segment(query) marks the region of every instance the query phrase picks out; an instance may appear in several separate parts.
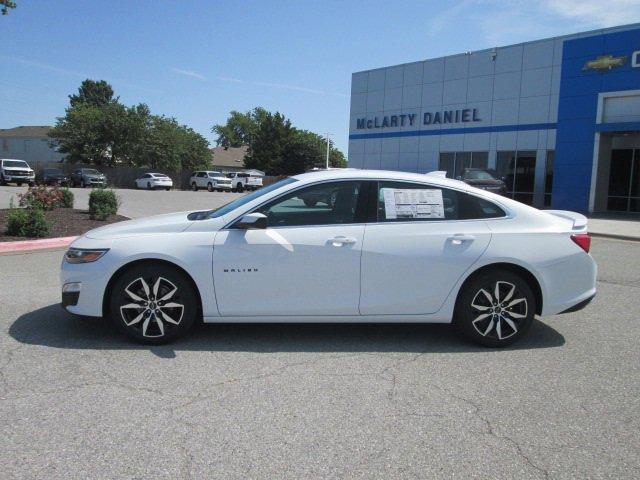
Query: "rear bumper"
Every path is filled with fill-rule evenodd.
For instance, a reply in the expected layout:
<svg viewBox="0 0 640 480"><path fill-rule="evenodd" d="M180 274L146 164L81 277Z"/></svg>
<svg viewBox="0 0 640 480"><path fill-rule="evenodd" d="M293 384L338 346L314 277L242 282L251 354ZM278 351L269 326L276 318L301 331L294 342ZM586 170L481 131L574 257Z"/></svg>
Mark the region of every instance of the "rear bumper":
<svg viewBox="0 0 640 480"><path fill-rule="evenodd" d="M571 313L579 311L585 308L595 297L595 292L594 294L583 300L571 307L559 313L562 314Z"/></svg>

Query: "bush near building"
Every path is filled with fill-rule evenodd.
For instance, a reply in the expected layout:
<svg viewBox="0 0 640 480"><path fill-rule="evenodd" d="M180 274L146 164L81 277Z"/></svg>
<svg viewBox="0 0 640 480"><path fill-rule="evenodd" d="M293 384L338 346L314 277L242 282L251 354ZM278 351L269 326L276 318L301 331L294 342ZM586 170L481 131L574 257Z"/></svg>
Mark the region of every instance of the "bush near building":
<svg viewBox="0 0 640 480"><path fill-rule="evenodd" d="M7 220L6 234L12 236L40 238L48 236L51 228L50 224L46 221L44 212L41 209L31 208L22 209L18 208L13 208L9 214Z"/></svg>
<svg viewBox="0 0 640 480"><path fill-rule="evenodd" d="M108 216L117 214L120 202L119 198L113 190L109 189L95 189L90 193L89 200L89 211L91 219L106 220Z"/></svg>

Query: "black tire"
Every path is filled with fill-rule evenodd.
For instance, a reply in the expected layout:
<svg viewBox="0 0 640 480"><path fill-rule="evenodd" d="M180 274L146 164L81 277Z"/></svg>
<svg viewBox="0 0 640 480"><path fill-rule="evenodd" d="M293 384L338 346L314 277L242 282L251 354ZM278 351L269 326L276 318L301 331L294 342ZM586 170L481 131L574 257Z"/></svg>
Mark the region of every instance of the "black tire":
<svg viewBox="0 0 640 480"><path fill-rule="evenodd" d="M458 296L454 314L454 324L464 336L478 344L489 347L502 347L507 346L519 340L530 328L534 318L537 306L534 295L530 286L522 277L508 270L497 269L485 272L473 277L464 284ZM496 287L498 296L496 299Z"/></svg>
<svg viewBox="0 0 640 480"><path fill-rule="evenodd" d="M207 188L208 192L213 192L213 186L211 182L210 182L207 184Z"/></svg>
<svg viewBox="0 0 640 480"><path fill-rule="evenodd" d="M86 186L86 185L83 179L81 179L80 184L80 188L85 188Z"/></svg>
<svg viewBox="0 0 640 480"><path fill-rule="evenodd" d="M7 184L7 183L3 175L0 175L0 186L6 186Z"/></svg>
<svg viewBox="0 0 640 480"><path fill-rule="evenodd" d="M237 192L242 193L244 190L243 184L239 182L238 184L237 182L236 188Z"/></svg>
<svg viewBox="0 0 640 480"><path fill-rule="evenodd" d="M15 184L19 187L21 187L22 186L22 182L18 182Z"/></svg>
<svg viewBox="0 0 640 480"><path fill-rule="evenodd" d="M198 188L196 182L192 182L191 187L192 191L198 191Z"/></svg>
<svg viewBox="0 0 640 480"><path fill-rule="evenodd" d="M150 182L147 182L147 189L150 190L152 189Z"/></svg>
<svg viewBox="0 0 640 480"><path fill-rule="evenodd" d="M172 266L160 263L146 263L138 266L134 266L124 272L115 283L110 293L110 318L117 330L139 343L150 344L161 344L170 342L188 333L199 316L198 297L189 279L181 272ZM146 283L150 295L146 295L143 281ZM158 282L157 296L153 296L156 282ZM181 305L181 307L170 306L161 307L170 304ZM158 298L166 299L159 302ZM127 290L134 295L127 294Z"/></svg>

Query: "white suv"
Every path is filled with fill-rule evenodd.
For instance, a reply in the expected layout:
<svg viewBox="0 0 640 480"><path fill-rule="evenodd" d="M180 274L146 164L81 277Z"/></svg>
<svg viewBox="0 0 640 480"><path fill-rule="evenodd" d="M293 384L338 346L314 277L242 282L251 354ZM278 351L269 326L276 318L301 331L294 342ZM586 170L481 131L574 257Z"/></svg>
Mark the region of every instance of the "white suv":
<svg viewBox="0 0 640 480"><path fill-rule="evenodd" d="M4 185L11 182L21 186L24 182L32 186L35 182L35 173L28 163L23 160L11 159L0 159L0 185Z"/></svg>
<svg viewBox="0 0 640 480"><path fill-rule="evenodd" d="M221 172L213 171L197 171L192 174L189 182L193 191L196 191L200 188L206 188L210 192L214 190L221 191L230 191L232 187L231 180L225 177Z"/></svg>
<svg viewBox="0 0 640 480"><path fill-rule="evenodd" d="M244 172L231 172L226 175L231 179L232 189L236 190L240 192L247 190L256 190L262 187L263 185L261 176Z"/></svg>

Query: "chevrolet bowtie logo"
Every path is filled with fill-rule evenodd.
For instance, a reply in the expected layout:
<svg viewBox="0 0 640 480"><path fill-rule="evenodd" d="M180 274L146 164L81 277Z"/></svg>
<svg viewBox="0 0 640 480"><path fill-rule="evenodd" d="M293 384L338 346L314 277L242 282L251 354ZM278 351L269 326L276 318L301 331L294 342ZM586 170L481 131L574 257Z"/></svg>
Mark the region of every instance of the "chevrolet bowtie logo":
<svg viewBox="0 0 640 480"><path fill-rule="evenodd" d="M614 57L613 55L604 55L606 56L601 56L594 60L587 61L583 67L583 70L595 70L599 71L608 70L612 69L614 67L618 67L623 66L625 62L627 57L625 56Z"/></svg>

